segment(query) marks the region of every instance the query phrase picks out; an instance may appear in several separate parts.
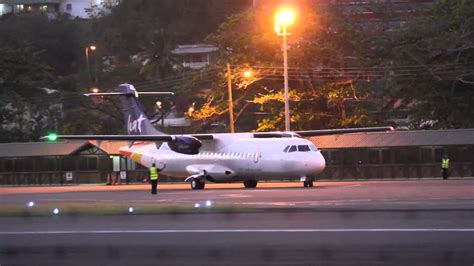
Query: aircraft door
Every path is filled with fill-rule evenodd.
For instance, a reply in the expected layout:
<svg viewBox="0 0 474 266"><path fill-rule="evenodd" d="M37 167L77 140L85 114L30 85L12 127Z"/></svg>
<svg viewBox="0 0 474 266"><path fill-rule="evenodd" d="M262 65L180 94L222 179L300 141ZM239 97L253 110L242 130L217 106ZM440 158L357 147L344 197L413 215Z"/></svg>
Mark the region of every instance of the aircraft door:
<svg viewBox="0 0 474 266"><path fill-rule="evenodd" d="M253 159L254 163L258 163L259 159L261 155L260 152L257 152L253 154Z"/></svg>

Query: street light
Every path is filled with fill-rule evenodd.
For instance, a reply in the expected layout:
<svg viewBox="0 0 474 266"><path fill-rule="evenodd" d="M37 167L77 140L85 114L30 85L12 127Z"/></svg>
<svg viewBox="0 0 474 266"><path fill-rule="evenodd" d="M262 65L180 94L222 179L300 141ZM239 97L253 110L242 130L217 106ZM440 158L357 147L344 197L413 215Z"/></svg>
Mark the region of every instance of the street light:
<svg viewBox="0 0 474 266"><path fill-rule="evenodd" d="M86 65L87 70L89 77L90 80L91 78L90 66L89 59L89 49L90 51L94 51L98 48L96 46L92 45L89 46L85 48ZM96 82L97 84L97 80L96 78Z"/></svg>
<svg viewBox="0 0 474 266"><path fill-rule="evenodd" d="M244 72L243 75L245 78L249 78L252 77L253 74L252 71L248 70Z"/></svg>
<svg viewBox="0 0 474 266"><path fill-rule="evenodd" d="M288 69L287 46L287 36L292 34L287 32L287 26L294 23L295 16L295 12L288 8L282 8L276 13L275 18L275 30L279 36L283 36L283 46L284 68L284 91L285 113L285 131L290 131L290 123L289 104L288 81Z"/></svg>

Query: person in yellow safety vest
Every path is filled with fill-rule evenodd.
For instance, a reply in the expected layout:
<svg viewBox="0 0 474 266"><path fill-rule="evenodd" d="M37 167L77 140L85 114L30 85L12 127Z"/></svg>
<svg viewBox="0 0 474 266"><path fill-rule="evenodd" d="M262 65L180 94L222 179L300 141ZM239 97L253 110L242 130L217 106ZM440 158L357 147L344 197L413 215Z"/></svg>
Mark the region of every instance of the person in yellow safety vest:
<svg viewBox="0 0 474 266"><path fill-rule="evenodd" d="M441 167L442 165L442 171L443 179L448 179L448 176L449 172L448 174L449 164L449 159L447 155L444 155L443 159L442 157L442 162Z"/></svg>
<svg viewBox="0 0 474 266"><path fill-rule="evenodd" d="M153 162L152 167L149 168L150 177L151 187L151 193L153 194L157 194L157 189L158 179L159 177L158 172L160 172L165 168L165 164L161 169L156 168L155 162L154 164Z"/></svg>

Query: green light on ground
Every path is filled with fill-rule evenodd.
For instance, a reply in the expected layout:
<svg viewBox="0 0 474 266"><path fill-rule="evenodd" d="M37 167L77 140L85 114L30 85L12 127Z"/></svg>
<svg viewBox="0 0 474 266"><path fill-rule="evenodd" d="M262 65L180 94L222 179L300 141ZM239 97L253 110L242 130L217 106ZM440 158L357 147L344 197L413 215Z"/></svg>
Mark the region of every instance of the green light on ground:
<svg viewBox="0 0 474 266"><path fill-rule="evenodd" d="M56 133L51 133L47 136L49 142L50 141L55 141L59 138L58 137Z"/></svg>

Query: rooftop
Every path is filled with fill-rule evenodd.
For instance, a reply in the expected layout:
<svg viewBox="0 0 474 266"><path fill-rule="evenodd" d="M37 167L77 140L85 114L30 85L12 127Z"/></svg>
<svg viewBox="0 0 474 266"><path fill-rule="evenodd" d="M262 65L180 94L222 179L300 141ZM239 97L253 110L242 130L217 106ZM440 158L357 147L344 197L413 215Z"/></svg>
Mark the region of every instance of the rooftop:
<svg viewBox="0 0 474 266"><path fill-rule="evenodd" d="M427 130L405 131L380 132L360 133L320 136L308 138L312 141L320 148L324 149L335 148L359 148L382 147L396 147L419 146L432 146L437 145L441 146L452 145L474 145L474 129L455 129L451 130Z"/></svg>
<svg viewBox="0 0 474 266"><path fill-rule="evenodd" d="M72 155L84 150L94 147L93 145L86 141L66 141L64 142L38 142L16 143L0 143L0 157L23 157L46 156L61 156Z"/></svg>
<svg viewBox="0 0 474 266"><path fill-rule="evenodd" d="M178 54L182 54L201 53L208 53L215 52L219 49L218 48L212 45L206 44L195 44L191 45L178 45L178 47L173 50L172 49L172 53Z"/></svg>

